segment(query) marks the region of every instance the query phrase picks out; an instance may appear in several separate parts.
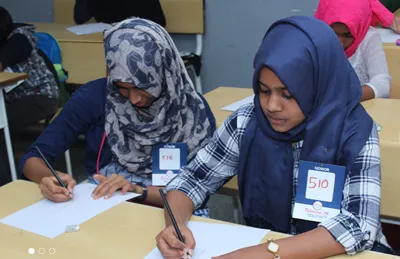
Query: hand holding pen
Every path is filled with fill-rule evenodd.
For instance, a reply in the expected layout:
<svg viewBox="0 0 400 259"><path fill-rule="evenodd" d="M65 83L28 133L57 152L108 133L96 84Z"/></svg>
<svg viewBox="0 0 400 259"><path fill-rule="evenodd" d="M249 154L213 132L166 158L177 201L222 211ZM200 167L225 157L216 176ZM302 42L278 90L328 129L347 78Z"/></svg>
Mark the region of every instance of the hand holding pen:
<svg viewBox="0 0 400 259"><path fill-rule="evenodd" d="M69 200L73 198L73 189L76 184L76 182L70 175L58 172L55 171L45 157L41 151L37 146L36 149L42 159L50 170L54 176L44 177L42 178L39 184L39 187L41 190L42 195L46 198L55 202L63 202Z"/></svg>
<svg viewBox="0 0 400 259"><path fill-rule="evenodd" d="M162 189L159 190L164 203L165 209L168 213L171 220L172 224L164 229L156 238L158 248L162 254L166 258L178 258L191 259L194 253L195 241L191 231L186 225L178 224L168 203Z"/></svg>

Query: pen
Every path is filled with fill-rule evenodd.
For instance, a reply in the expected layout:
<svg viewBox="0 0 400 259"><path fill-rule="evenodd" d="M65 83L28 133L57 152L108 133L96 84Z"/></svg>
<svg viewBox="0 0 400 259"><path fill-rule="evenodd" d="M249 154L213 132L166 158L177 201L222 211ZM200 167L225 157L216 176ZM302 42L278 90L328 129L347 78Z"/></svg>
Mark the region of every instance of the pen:
<svg viewBox="0 0 400 259"><path fill-rule="evenodd" d="M43 159L47 166L56 178L58 181L61 187L62 186L64 189L65 187L68 191L68 189L64 182L63 182L59 176L55 171L47 160L42 153L38 147L37 146L35 147L42 159ZM69 196L72 198L72 194L70 192Z"/></svg>
<svg viewBox="0 0 400 259"><path fill-rule="evenodd" d="M183 244L184 242L184 241L183 237L181 233L174 217L171 209L167 201L164 193L162 189L159 189L160 194L163 200L165 207L167 210L172 222L179 239Z"/></svg>

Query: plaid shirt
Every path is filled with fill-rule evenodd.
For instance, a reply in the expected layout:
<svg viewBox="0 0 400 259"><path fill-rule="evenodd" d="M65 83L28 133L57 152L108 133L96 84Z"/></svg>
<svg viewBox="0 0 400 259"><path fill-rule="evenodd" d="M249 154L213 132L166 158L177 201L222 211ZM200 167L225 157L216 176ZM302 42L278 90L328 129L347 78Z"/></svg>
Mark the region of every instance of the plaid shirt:
<svg viewBox="0 0 400 259"><path fill-rule="evenodd" d="M381 181L380 176L380 149L377 131L374 125L371 135L362 149L345 181L341 206L341 213L335 217L321 223L320 226L325 227L338 242L343 245L348 255L353 255L358 252L371 249L375 241L389 247L381 229L380 218ZM208 195L213 194L237 173L240 153L239 148L246 129L247 124L254 112L254 105L250 104L242 107L232 114L216 132L209 144L198 153L196 158L187 166L182 169L181 173L168 184L166 191L178 190L184 192L193 201L195 208L201 205ZM294 166L294 177L293 181L294 197L298 180L299 157L303 141L293 144ZM292 204L294 206L294 198Z"/></svg>
<svg viewBox="0 0 400 259"><path fill-rule="evenodd" d="M35 26L31 25L27 25L25 26L17 27L11 34L10 36L17 34L21 34L27 37L33 48L30 57L23 61L11 67L12 71L15 72L28 73L28 78L20 85L5 95L6 101L10 102L14 100L19 99L24 96L39 95L47 96L54 99L58 98L59 93L57 84L55 79L42 57L38 53L36 49L36 43L37 39L34 35Z"/></svg>

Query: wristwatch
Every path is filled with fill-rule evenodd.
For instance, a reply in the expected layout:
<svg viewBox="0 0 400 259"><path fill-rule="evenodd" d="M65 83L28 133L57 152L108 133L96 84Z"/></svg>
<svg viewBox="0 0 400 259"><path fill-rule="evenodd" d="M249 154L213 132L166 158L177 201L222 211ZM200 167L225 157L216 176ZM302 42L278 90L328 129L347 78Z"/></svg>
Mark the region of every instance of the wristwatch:
<svg viewBox="0 0 400 259"><path fill-rule="evenodd" d="M143 192L141 196L142 197L138 197L138 201L142 201L146 200L148 192L147 187L146 185L140 182L136 182L135 184L141 187L142 187Z"/></svg>
<svg viewBox="0 0 400 259"><path fill-rule="evenodd" d="M279 244L278 244L271 238L272 239L268 239L267 242L268 246L267 247L267 251L272 254L273 254L274 258L275 259L280 259L280 256L278 255L279 249Z"/></svg>

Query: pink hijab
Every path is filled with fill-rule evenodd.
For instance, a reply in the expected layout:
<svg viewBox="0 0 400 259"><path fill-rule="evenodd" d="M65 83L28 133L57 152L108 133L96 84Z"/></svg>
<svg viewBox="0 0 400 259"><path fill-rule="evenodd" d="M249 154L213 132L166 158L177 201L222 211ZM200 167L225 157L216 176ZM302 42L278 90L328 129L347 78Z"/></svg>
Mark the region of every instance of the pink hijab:
<svg viewBox="0 0 400 259"><path fill-rule="evenodd" d="M389 27L394 19L394 14L387 9L377 0L320 0L315 16L317 18L330 25L334 23L342 23L346 25L354 39L353 43L344 51L349 59L355 52L367 33L370 26L375 26L380 23L383 27Z"/></svg>

